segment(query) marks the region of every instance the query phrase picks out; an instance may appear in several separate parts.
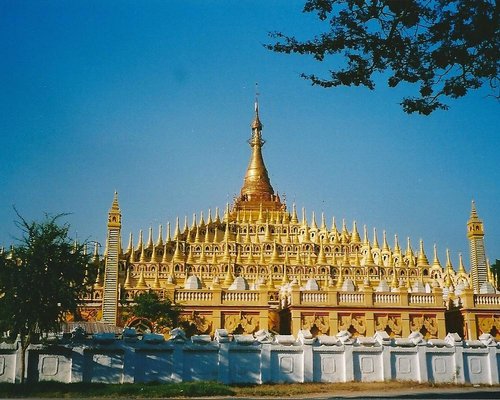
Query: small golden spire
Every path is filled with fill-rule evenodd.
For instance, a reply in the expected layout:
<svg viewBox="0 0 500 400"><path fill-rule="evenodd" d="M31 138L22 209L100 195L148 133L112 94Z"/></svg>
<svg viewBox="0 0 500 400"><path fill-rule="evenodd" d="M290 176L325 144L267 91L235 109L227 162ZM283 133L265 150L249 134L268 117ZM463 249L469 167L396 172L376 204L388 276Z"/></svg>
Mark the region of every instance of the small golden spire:
<svg viewBox="0 0 500 400"><path fill-rule="evenodd" d="M300 246L298 246L297 249L296 257L295 261L296 265L302 265L302 259L301 255Z"/></svg>
<svg viewBox="0 0 500 400"><path fill-rule="evenodd" d="M311 229L313 230L317 230L318 228L316 221L315 213L313 210L312 214Z"/></svg>
<svg viewBox="0 0 500 400"><path fill-rule="evenodd" d="M99 265L99 259L98 248L99 244L96 242L94 244L93 258L92 260L95 265Z"/></svg>
<svg viewBox="0 0 500 400"><path fill-rule="evenodd" d="M176 241L180 238L179 221L179 217L176 217L176 223L174 233L174 240L176 240Z"/></svg>
<svg viewBox="0 0 500 400"><path fill-rule="evenodd" d="M148 239L147 243L146 248L149 249L153 247L153 239L152 241L153 230L151 226L150 225L148 232Z"/></svg>
<svg viewBox="0 0 500 400"><path fill-rule="evenodd" d="M218 264L217 253L214 249L212 256L211 263L211 265L216 265Z"/></svg>
<svg viewBox="0 0 500 400"><path fill-rule="evenodd" d="M153 287L159 289L161 287L159 277L159 268L156 268L155 275L154 284L153 282Z"/></svg>
<svg viewBox="0 0 500 400"><path fill-rule="evenodd" d="M266 265L266 263L264 255L264 246L261 247L259 262L260 265Z"/></svg>
<svg viewBox="0 0 500 400"><path fill-rule="evenodd" d="M156 247L162 247L163 245L163 233L162 224L160 224L158 230L158 236L156 244Z"/></svg>
<svg viewBox="0 0 500 400"><path fill-rule="evenodd" d="M259 208L259 212L257 220L257 223L262 223L263 221L263 212L262 203L260 203Z"/></svg>
<svg viewBox="0 0 500 400"><path fill-rule="evenodd" d="M219 209L220 208L216 207L215 216L215 221L214 221L218 226L221 222L219 214Z"/></svg>
<svg viewBox="0 0 500 400"><path fill-rule="evenodd" d="M343 284L344 280L343 276L342 267L339 268L339 273L337 281L336 287L338 290L342 289Z"/></svg>
<svg viewBox="0 0 500 400"><path fill-rule="evenodd" d="M273 246L273 250L270 262L272 264L280 264L280 260L277 249L276 241L274 241Z"/></svg>
<svg viewBox="0 0 500 400"><path fill-rule="evenodd" d="M131 231L129 235L129 240L126 252L128 254L133 251L133 236Z"/></svg>
<svg viewBox="0 0 500 400"><path fill-rule="evenodd" d="M157 246L153 245L151 256L150 262L152 263L156 263L158 262L157 257L156 251L156 247Z"/></svg>
<svg viewBox="0 0 500 400"><path fill-rule="evenodd" d="M442 270L442 267L439 260L437 252L437 247L435 243L433 248L434 250L434 257L432 267L436 268L440 268L438 269Z"/></svg>
<svg viewBox="0 0 500 400"><path fill-rule="evenodd" d="M222 260L223 263L230 263L231 258L229 250L229 245L227 241L225 241L224 246L224 252Z"/></svg>
<svg viewBox="0 0 500 400"><path fill-rule="evenodd" d="M386 231L384 229L383 234L383 246L382 251L385 252L390 252L390 249L388 244L386 235Z"/></svg>
<svg viewBox="0 0 500 400"><path fill-rule="evenodd" d="M294 202L292 206L292 214L290 222L294 224L296 224L298 223L298 219L296 210L296 206Z"/></svg>
<svg viewBox="0 0 500 400"><path fill-rule="evenodd" d="M446 268L448 269L452 269L450 270L454 271L451 261L450 253L449 249L446 249L446 257L447 255Z"/></svg>
<svg viewBox="0 0 500 400"><path fill-rule="evenodd" d="M360 267L361 265L359 256L359 252L357 251L355 252L354 261L354 265L352 266L356 267Z"/></svg>
<svg viewBox="0 0 500 400"><path fill-rule="evenodd" d="M253 246L251 246L250 249L249 253L247 257L247 264L252 265L256 264L255 263L255 260L253 256Z"/></svg>
<svg viewBox="0 0 500 400"><path fill-rule="evenodd" d="M211 210L209 207L208 212L207 222L206 224L207 226L213 223L211 214Z"/></svg>
<svg viewBox="0 0 500 400"><path fill-rule="evenodd" d="M361 241L357 228L356 221L353 221L353 227L351 239L351 243L358 244L356 243L361 243Z"/></svg>
<svg viewBox="0 0 500 400"><path fill-rule="evenodd" d="M285 265L283 268L283 275L281 284L284 286L285 285L289 283L289 280L287 274L287 269Z"/></svg>
<svg viewBox="0 0 500 400"><path fill-rule="evenodd" d="M126 271L126 277L124 285L124 288L127 289L131 288L130 277L130 268L127 268Z"/></svg>
<svg viewBox="0 0 500 400"><path fill-rule="evenodd" d="M288 252L285 248L285 254L284 263L285 267L287 265L291 265L288 253Z"/></svg>
<svg viewBox="0 0 500 400"><path fill-rule="evenodd" d="M351 267L348 255L347 250L345 250L343 255L342 264L343 267Z"/></svg>
<svg viewBox="0 0 500 400"><path fill-rule="evenodd" d="M304 227L308 226L307 225L306 214L305 207L302 207L302 220L301 225Z"/></svg>
<svg viewBox="0 0 500 400"><path fill-rule="evenodd" d="M200 256L198 262L200 264L207 264L207 258L206 260L205 250L204 246L201 246L201 251Z"/></svg>
<svg viewBox="0 0 500 400"><path fill-rule="evenodd" d="M429 266L428 260L424 250L424 244L422 238L420 241L420 248L417 260L417 266L420 268Z"/></svg>
<svg viewBox="0 0 500 400"><path fill-rule="evenodd" d="M234 277L231 270L231 265L228 265L226 275L224 280L223 285L228 287L233 283L234 279Z"/></svg>
<svg viewBox="0 0 500 400"><path fill-rule="evenodd" d="M141 268L141 270L140 274L139 279L136 285L137 288L142 289L147 288L147 285L144 276L144 268Z"/></svg>
<svg viewBox="0 0 500 400"><path fill-rule="evenodd" d="M317 261L315 262L320 265L327 265L328 263L325 255L323 243L322 239L320 239L320 249L318 255Z"/></svg>
<svg viewBox="0 0 500 400"><path fill-rule="evenodd" d="M193 231L197 228L198 224L197 226L196 216L196 213L193 213L192 219L192 223L190 229L192 231Z"/></svg>
<svg viewBox="0 0 500 400"><path fill-rule="evenodd" d="M342 222L341 242L343 245L347 245L349 240L349 234L346 227L345 219L343 219Z"/></svg>
<svg viewBox="0 0 500 400"><path fill-rule="evenodd" d="M194 241L195 243L199 243L201 242L200 229L198 225L196 228L196 232Z"/></svg>
<svg viewBox="0 0 500 400"><path fill-rule="evenodd" d="M215 244L220 242L221 240L221 238L219 236L219 227L217 223L214 228L214 232L213 243Z"/></svg>
<svg viewBox="0 0 500 400"><path fill-rule="evenodd" d="M139 232L139 234L137 246L136 251L141 251L143 247L143 235L142 228Z"/></svg>
<svg viewBox="0 0 500 400"><path fill-rule="evenodd" d="M269 223L270 222L266 221L265 230L264 238L264 242L270 242L272 241L272 237L270 232Z"/></svg>
<svg viewBox="0 0 500 400"><path fill-rule="evenodd" d="M162 263L168 263L168 259L167 257L168 253L167 248L167 242L166 242L163 247L163 250Z"/></svg>
<svg viewBox="0 0 500 400"><path fill-rule="evenodd" d="M273 281L273 277L271 271L269 274L268 285L267 283L268 289L272 289L273 290L275 289L275 285Z"/></svg>
<svg viewBox="0 0 500 400"><path fill-rule="evenodd" d="M189 247L189 251L188 256L186 262L187 264L191 265L195 264L195 261L193 253L193 247L191 244Z"/></svg>
<svg viewBox="0 0 500 400"><path fill-rule="evenodd" d="M229 223L229 219L227 218L225 226L225 230L223 240L226 244L230 239L230 232Z"/></svg>
<svg viewBox="0 0 500 400"><path fill-rule="evenodd" d="M366 247L369 245L369 242L367 230L367 226L365 224L363 227L363 246Z"/></svg>
<svg viewBox="0 0 500 400"><path fill-rule="evenodd" d="M368 246L365 257L364 258L364 266L371 266L375 265L375 264L371 250L371 247L369 243L368 242Z"/></svg>
<svg viewBox="0 0 500 400"><path fill-rule="evenodd" d="M251 243L250 230L250 226L247 222L246 227L246 231L244 240L244 244L249 244Z"/></svg>
<svg viewBox="0 0 500 400"><path fill-rule="evenodd" d="M139 262L146 262L145 251L144 247L142 246L141 245L141 250Z"/></svg>
<svg viewBox="0 0 500 400"><path fill-rule="evenodd" d="M241 247L239 245L237 248L237 252L236 259L235 263L239 265L242 265L241 251Z"/></svg>
<svg viewBox="0 0 500 400"><path fill-rule="evenodd" d="M202 241L207 244L210 243L210 237L209 239L210 231L210 227L209 229L210 225L208 223L205 230L204 240ZM215 229L217 229L216 227Z"/></svg>
<svg viewBox="0 0 500 400"><path fill-rule="evenodd" d="M259 234L257 230L256 230L255 234L254 241L255 244L259 244L260 243Z"/></svg>
<svg viewBox="0 0 500 400"><path fill-rule="evenodd" d="M417 265L415 265L415 261L414 256L412 251L411 253L413 254L411 254L407 257L408 263L408 268L413 268Z"/></svg>
<svg viewBox="0 0 500 400"><path fill-rule="evenodd" d="M185 215L184 220L184 225L182 231L183 234L187 234L189 231L188 223L188 219L187 215Z"/></svg>
<svg viewBox="0 0 500 400"><path fill-rule="evenodd" d="M397 273L396 268L397 267L393 266L393 271L391 284L391 288L396 289L397 289L399 285L398 286Z"/></svg>
<svg viewBox="0 0 500 400"><path fill-rule="evenodd" d="M311 241L310 233L309 228L310 227L306 225L305 228L304 237L303 235L302 243L310 243Z"/></svg>
<svg viewBox="0 0 500 400"><path fill-rule="evenodd" d="M202 228L205 226L204 215L203 216L203 211L201 211L200 214L199 227Z"/></svg>
<svg viewBox="0 0 500 400"><path fill-rule="evenodd" d="M459 253L459 274L464 275L466 275L466 272L465 267L463 263L462 253Z"/></svg>
<svg viewBox="0 0 500 400"><path fill-rule="evenodd" d="M171 229L170 222L167 222L167 234L166 241L164 242L168 243L172 241L171 236Z"/></svg>
<svg viewBox="0 0 500 400"><path fill-rule="evenodd" d="M324 212L322 212L321 215L321 224L320 228L322 231L326 231L327 230L326 221L324 214Z"/></svg>
<svg viewBox="0 0 500 400"><path fill-rule="evenodd" d="M379 249L379 245L377 235L377 231L375 227L373 229L373 237L372 248L375 249Z"/></svg>
<svg viewBox="0 0 500 400"><path fill-rule="evenodd" d="M176 245L173 257L173 262L176 263L183 263L184 261L184 255L180 248L179 241L178 239L176 242Z"/></svg>
<svg viewBox="0 0 500 400"><path fill-rule="evenodd" d="M102 279L101 268L97 268L97 273L96 280L94 286L94 288L102 288Z"/></svg>
<svg viewBox="0 0 500 400"><path fill-rule="evenodd" d="M411 238L407 237L407 247L405 253L405 255L407 258L415 256L414 255L411 245L410 240L410 239Z"/></svg>
<svg viewBox="0 0 500 400"><path fill-rule="evenodd" d="M339 232L338 231L335 220L335 217L332 217L332 219L331 232L335 234L335 236L337 236Z"/></svg>

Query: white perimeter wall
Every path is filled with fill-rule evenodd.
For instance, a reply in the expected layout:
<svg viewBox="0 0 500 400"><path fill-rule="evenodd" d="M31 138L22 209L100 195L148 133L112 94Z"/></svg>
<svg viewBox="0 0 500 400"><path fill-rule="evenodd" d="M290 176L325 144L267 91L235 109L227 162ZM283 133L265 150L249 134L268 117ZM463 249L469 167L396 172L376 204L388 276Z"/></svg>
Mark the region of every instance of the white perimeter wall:
<svg viewBox="0 0 500 400"><path fill-rule="evenodd" d="M249 336L233 337L223 335L212 341L209 337L196 336L188 340L182 337L167 341L157 335L147 335L141 340L133 336L123 339L115 339L111 336L101 335L91 339L70 341L53 345L30 347L27 357L27 378L32 381L91 382L122 383L127 382L170 382L206 380L228 383L309 382L385 381L390 380L445 383L499 384L500 346L492 337L486 334L478 341L463 341L455 334L449 334L446 339L425 341L417 335L406 339L391 339L383 332L379 332L372 338L361 338L355 339L332 337L308 338L307 332L296 339L287 335L260 341ZM0 344L0 382L20 382L20 351L18 343L13 345Z"/></svg>

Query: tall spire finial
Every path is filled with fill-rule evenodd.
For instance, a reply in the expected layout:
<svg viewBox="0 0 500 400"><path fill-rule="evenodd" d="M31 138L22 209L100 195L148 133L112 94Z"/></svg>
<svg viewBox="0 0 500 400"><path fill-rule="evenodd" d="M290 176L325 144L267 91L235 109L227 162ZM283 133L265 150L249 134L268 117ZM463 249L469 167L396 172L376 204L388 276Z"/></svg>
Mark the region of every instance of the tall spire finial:
<svg viewBox="0 0 500 400"><path fill-rule="evenodd" d="M258 97L260 94L258 91L258 83L256 83L256 91L254 108L255 110L255 114L254 119L251 126L252 128L252 137L249 142L253 146L252 142L254 143L258 142L261 147L265 142L261 137L261 133L263 125L262 124L259 117L259 110Z"/></svg>
<svg viewBox="0 0 500 400"><path fill-rule="evenodd" d="M258 88L258 82L256 82L255 85L255 112L257 116L258 114L258 97L260 94Z"/></svg>

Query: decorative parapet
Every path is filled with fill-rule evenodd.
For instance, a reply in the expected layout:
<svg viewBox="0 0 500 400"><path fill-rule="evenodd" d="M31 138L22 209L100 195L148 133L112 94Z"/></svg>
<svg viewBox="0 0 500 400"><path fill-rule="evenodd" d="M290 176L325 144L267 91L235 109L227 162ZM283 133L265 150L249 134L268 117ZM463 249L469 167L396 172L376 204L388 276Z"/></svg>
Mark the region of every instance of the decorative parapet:
<svg viewBox="0 0 500 400"><path fill-rule="evenodd" d="M297 297L291 295L292 305L296 306L301 305L314 305L320 307L332 306L332 295L336 301L334 305L342 307L365 307L368 305L380 308L403 307L443 307L443 298L437 293L418 293L396 292L374 292L370 291L362 292L354 292L338 291L334 289L327 290L301 291L298 297L298 302L294 303L293 299Z"/></svg>
<svg viewBox="0 0 500 400"><path fill-rule="evenodd" d="M500 294L474 294L474 306L478 308L487 308L498 307L499 309L499 314L500 312Z"/></svg>

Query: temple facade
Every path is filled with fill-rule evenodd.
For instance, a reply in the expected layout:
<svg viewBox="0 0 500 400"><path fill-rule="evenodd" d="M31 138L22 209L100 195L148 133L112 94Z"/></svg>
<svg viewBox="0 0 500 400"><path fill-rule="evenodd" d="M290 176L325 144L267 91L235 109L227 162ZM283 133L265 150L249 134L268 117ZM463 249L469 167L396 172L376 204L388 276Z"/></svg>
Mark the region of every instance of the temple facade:
<svg viewBox="0 0 500 400"><path fill-rule="evenodd" d="M473 202L466 233L470 241L470 268L468 273L461 254L458 267L452 265L449 250L444 264L438 259L436 245L430 258L425 253L423 240L413 245L409 238L402 245L396 235L390 242L383 231L380 238L375 228L369 235L365 226L360 233L356 223L326 221L325 215L307 217L303 208L300 218L294 204L290 210L272 187L262 153L264 141L257 102L254 119L251 125L250 159L239 196L220 213L218 209L185 219L182 228L178 217L172 233L168 223L165 233L161 225L156 233L150 226L146 240L141 230L136 241L130 233L127 248L121 246L121 213L116 192L109 212L106 251L102 260L95 249L94 260L100 267L93 294L82 301L81 316L88 321L102 321L115 326L139 326L145 322L129 313L128 306L138 294L150 290L157 292L161 298L168 298L182 307L181 321L185 329L193 333L212 334L221 327L231 334L253 334L260 330L297 335L300 330L309 330L314 336L333 335L345 330L354 336L372 336L378 331L385 331L392 337L406 337L413 332L420 332L426 339L444 338L448 332L456 332L465 339L475 339L487 332L500 340L500 296L493 286L493 277L487 264L484 245L484 229Z"/></svg>

